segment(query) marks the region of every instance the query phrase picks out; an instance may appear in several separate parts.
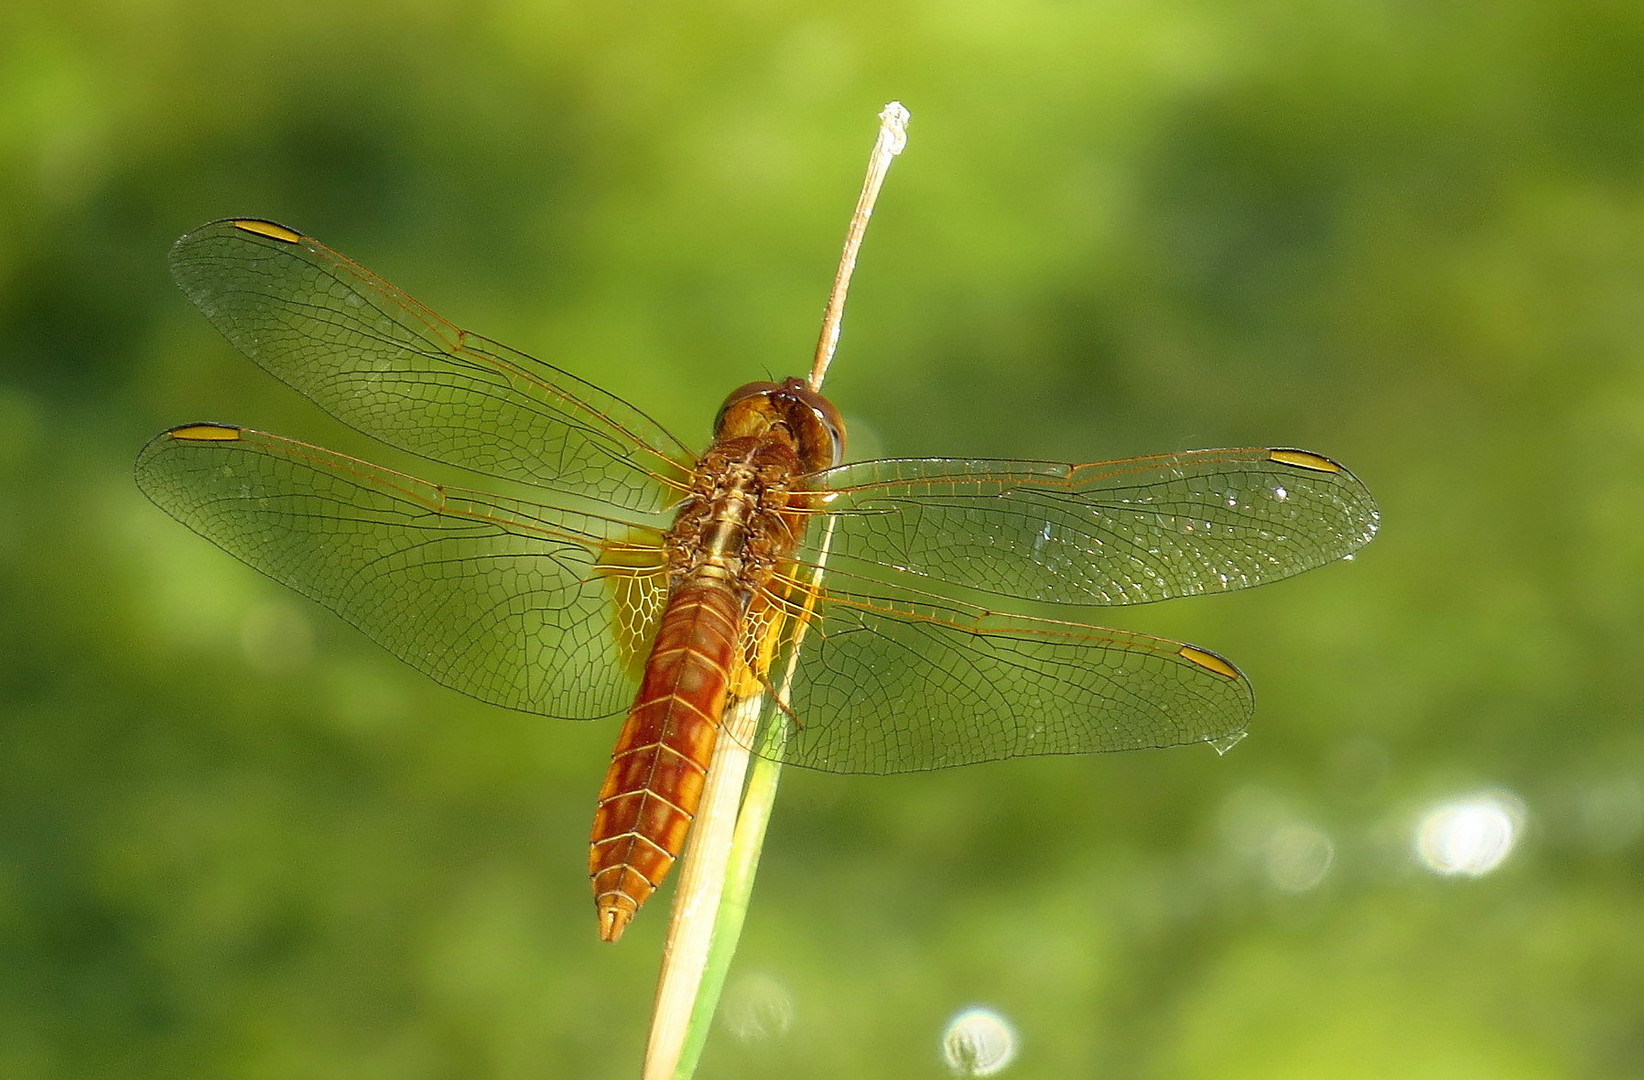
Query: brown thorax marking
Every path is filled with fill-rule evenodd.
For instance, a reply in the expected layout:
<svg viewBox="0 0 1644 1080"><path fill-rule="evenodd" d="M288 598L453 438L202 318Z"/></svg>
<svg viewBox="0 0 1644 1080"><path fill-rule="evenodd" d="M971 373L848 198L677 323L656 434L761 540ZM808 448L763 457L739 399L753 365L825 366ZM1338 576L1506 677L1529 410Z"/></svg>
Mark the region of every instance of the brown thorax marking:
<svg viewBox="0 0 1644 1080"><path fill-rule="evenodd" d="M782 437L770 432L764 437L746 436L715 443L702 458L694 472L692 493L686 497L666 538L671 589L691 579L718 579L733 585L745 608L749 598L770 581L781 559L789 553L798 537L790 498L793 477L800 471L797 455Z"/></svg>

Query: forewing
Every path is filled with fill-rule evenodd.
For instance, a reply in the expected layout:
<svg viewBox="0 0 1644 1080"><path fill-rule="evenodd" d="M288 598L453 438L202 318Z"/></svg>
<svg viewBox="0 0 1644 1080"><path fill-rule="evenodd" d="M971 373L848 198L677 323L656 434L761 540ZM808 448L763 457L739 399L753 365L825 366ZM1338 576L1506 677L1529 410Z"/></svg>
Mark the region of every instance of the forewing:
<svg viewBox="0 0 1644 1080"><path fill-rule="evenodd" d="M1345 557L1372 539L1380 517L1368 490L1347 469L1319 455L1287 449L1206 450L1080 466L1045 462L931 459L881 460L849 464L814 476L816 486L831 490L821 520L812 524L800 558L817 560L817 538L833 531L827 567L861 577L931 588L939 582L1006 597L1080 605L1123 605L1235 589L1281 579Z"/></svg>
<svg viewBox="0 0 1644 1080"><path fill-rule="evenodd" d="M571 719L589 719L618 713L630 703L632 652L653 634L665 584L656 534L625 523L436 485L299 442L242 428L194 424L161 434L146 446L135 465L138 485L162 509L251 566L331 609L401 659L445 685L497 705Z"/></svg>
<svg viewBox="0 0 1644 1080"><path fill-rule="evenodd" d="M314 240L274 223L242 219L215 222L183 236L172 249L171 265L178 284L218 330L248 357L342 421L387 444L478 472L595 498L623 509L653 513L676 501L693 459L691 453L645 414L605 391L541 361L460 329L374 274Z"/></svg>
<svg viewBox="0 0 1644 1080"><path fill-rule="evenodd" d="M801 636L786 710L773 710L769 723L785 725L785 736L765 742L764 751L789 763L830 772L883 774L928 770L1015 757L1102 752L1238 739L1252 715L1253 697L1243 674L1219 656L1178 642L1090 626L1004 615L968 605L904 594L893 596L858 592L860 584L831 571L803 636L795 633L799 620L789 621L789 637Z"/></svg>

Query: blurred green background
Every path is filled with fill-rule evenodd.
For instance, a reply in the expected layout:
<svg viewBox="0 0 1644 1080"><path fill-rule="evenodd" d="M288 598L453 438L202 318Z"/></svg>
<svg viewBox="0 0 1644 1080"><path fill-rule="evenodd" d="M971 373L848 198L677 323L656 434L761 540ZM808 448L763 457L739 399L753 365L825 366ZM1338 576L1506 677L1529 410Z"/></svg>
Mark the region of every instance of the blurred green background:
<svg viewBox="0 0 1644 1080"><path fill-rule="evenodd" d="M495 1078L637 1076L667 905L660 897L616 948L597 943L585 872L586 830L616 724L570 725L485 707L422 680L332 617L234 562L145 503L129 473L148 436L185 420L240 422L384 459L222 342L169 282L166 248L183 231L226 214L270 217L319 236L456 320L602 383L698 444L728 388L803 368L880 105L899 97L915 120L868 239L829 392L853 425L857 455L963 453L1087 460L1219 445L1299 445L1347 462L1380 498L1385 531L1356 561L1254 592L1100 614L1115 625L1181 636L1236 659L1259 691L1252 736L1225 758L1205 748L999 765L891 780L787 773L724 1016L703 1058L703 1077L939 1077L943 1028L966 1005L994 1008L1016 1029L1019 1077L1644 1077L1644 6L1624 0L1433 5L1362 1L647 5L10 1L0 23L0 1077Z"/></svg>

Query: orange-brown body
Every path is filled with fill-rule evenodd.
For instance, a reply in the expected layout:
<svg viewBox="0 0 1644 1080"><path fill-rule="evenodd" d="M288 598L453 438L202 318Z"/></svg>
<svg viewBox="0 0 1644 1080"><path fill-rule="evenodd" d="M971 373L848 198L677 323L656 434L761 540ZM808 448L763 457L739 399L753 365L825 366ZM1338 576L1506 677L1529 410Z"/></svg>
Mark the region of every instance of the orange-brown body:
<svg viewBox="0 0 1644 1080"><path fill-rule="evenodd" d="M716 423L715 440L696 467L692 493L685 499L667 536L669 595L632 709L620 734L600 795L591 837L590 866L601 938L616 941L634 914L665 877L680 852L699 801L733 680L746 664L761 678L756 642L744 640L750 604L765 603L763 592L790 556L802 533L814 496L798 483L799 476L840 463L844 429L833 406L792 378L783 384L753 383L731 394Z"/></svg>

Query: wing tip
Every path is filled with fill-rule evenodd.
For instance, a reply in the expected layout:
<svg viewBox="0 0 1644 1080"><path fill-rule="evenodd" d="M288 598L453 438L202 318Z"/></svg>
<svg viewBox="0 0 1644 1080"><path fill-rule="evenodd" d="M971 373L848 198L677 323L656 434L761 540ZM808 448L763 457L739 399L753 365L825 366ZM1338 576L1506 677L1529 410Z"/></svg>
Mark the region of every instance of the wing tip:
<svg viewBox="0 0 1644 1080"><path fill-rule="evenodd" d="M1224 658L1216 654L1194 646L1183 644L1176 652L1177 656L1201 668L1223 677L1237 681L1243 681L1244 677L1237 667Z"/></svg>
<svg viewBox="0 0 1644 1080"><path fill-rule="evenodd" d="M227 219L222 223L245 232L289 244L298 244L305 238L302 234L278 223L263 219L249 218Z"/></svg>
<svg viewBox="0 0 1644 1080"><path fill-rule="evenodd" d="M162 433L160 437L187 442L214 442L237 441L241 439L245 429L236 426L205 422L178 425Z"/></svg>
<svg viewBox="0 0 1644 1080"><path fill-rule="evenodd" d="M1327 457L1308 451L1290 448L1272 448L1267 451L1268 459L1273 462L1309 471L1329 473L1347 473L1345 467Z"/></svg>

